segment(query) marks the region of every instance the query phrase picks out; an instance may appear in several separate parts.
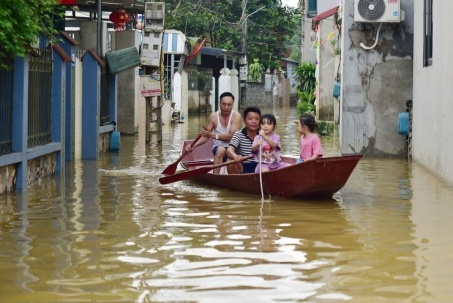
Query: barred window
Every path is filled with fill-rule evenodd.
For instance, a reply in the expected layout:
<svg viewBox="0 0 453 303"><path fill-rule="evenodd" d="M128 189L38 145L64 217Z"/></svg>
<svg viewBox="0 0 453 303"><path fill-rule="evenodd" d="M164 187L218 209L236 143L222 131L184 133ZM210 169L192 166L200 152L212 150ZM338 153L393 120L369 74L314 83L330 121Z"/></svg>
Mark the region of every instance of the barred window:
<svg viewBox="0 0 453 303"><path fill-rule="evenodd" d="M423 56L423 66L427 66L432 65L433 55L433 0L424 0L424 32L423 51L424 49Z"/></svg>

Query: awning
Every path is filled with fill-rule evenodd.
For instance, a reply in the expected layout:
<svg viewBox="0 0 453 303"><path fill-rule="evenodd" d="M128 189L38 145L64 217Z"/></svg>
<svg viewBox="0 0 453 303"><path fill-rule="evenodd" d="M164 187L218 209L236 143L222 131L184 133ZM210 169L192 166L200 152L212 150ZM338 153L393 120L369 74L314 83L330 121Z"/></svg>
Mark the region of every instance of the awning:
<svg viewBox="0 0 453 303"><path fill-rule="evenodd" d="M339 8L339 5L328 10L313 17L312 22L312 29L315 29L315 27L320 21L329 17L336 14Z"/></svg>

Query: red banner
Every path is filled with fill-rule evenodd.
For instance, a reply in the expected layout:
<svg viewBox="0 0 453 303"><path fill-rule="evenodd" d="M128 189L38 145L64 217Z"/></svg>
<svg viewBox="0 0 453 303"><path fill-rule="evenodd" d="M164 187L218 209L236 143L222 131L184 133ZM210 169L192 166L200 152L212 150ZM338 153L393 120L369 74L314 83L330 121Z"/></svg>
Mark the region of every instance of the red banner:
<svg viewBox="0 0 453 303"><path fill-rule="evenodd" d="M188 62L188 61L196 56L203 46L206 40L206 38L204 38L194 49L191 54L188 55L185 59L185 66Z"/></svg>
<svg viewBox="0 0 453 303"><path fill-rule="evenodd" d="M149 90L143 90L141 91L141 95L144 97L148 97L161 96L161 90L159 89L151 89Z"/></svg>

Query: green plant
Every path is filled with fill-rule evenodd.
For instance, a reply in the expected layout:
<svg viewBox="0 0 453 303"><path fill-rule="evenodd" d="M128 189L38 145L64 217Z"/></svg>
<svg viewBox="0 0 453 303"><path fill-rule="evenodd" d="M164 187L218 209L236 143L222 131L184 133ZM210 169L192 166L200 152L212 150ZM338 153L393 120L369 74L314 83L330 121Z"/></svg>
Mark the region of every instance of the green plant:
<svg viewBox="0 0 453 303"><path fill-rule="evenodd" d="M311 91L304 91L300 92L299 90L298 94L299 100L303 102L307 102L313 104L314 104L315 98L314 93Z"/></svg>
<svg viewBox="0 0 453 303"><path fill-rule="evenodd" d="M201 72L198 72L198 86L199 90L205 90L208 84L208 76Z"/></svg>
<svg viewBox="0 0 453 303"><path fill-rule="evenodd" d="M325 121L322 120L317 122L318 128L318 134L321 136L329 136L334 129L334 125L333 123L329 123Z"/></svg>
<svg viewBox="0 0 453 303"><path fill-rule="evenodd" d="M39 37L45 37L53 43L57 40L53 36L58 33L55 23L64 17L64 7L59 4L59 1L51 0L35 0L31 1L27 0L2 0L0 3L0 17L2 21L0 24L0 68L7 68L3 62L5 58L14 57L24 57L28 50L28 46L37 42Z"/></svg>
<svg viewBox="0 0 453 303"><path fill-rule="evenodd" d="M253 82L260 82L262 75L264 71L264 67L259 63L259 59L255 58L253 62L253 63L250 64L248 68L248 81Z"/></svg>
<svg viewBox="0 0 453 303"><path fill-rule="evenodd" d="M310 62L304 62L296 68L295 73L295 77L297 84L297 89L302 92L313 92L316 86L315 67L314 63Z"/></svg>
<svg viewBox="0 0 453 303"><path fill-rule="evenodd" d="M316 110L316 109L315 105L309 102L302 101L298 101L296 105L297 109L298 116L302 115L303 114L314 114Z"/></svg>

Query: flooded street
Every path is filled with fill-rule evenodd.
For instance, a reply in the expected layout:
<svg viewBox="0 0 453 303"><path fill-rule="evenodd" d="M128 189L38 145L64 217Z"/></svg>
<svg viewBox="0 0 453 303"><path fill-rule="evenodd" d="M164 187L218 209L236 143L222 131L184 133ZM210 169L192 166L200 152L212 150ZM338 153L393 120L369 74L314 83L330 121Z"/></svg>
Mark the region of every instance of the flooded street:
<svg viewBox="0 0 453 303"><path fill-rule="evenodd" d="M269 198L262 202L260 197L202 185L188 181L161 186L158 181L162 170L178 158L182 140L194 138L208 119L204 116L190 117L184 123L164 126L163 143L145 145L144 138L121 136L121 152L105 155L98 161L67 163L65 176L46 180L21 194L0 197L0 302L219 302L231 303L248 302L417 302L442 303L453 302L453 291L450 285L453 243L450 233L453 228L453 189L418 165L402 159L376 159L363 157L344 188L331 199L321 201ZM277 119L277 132L281 137L284 154L299 154L296 112L294 108L272 110ZM321 138L326 156L339 154L337 138Z"/></svg>

